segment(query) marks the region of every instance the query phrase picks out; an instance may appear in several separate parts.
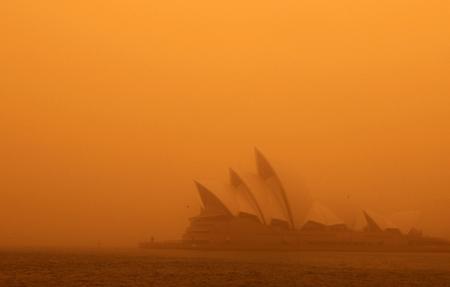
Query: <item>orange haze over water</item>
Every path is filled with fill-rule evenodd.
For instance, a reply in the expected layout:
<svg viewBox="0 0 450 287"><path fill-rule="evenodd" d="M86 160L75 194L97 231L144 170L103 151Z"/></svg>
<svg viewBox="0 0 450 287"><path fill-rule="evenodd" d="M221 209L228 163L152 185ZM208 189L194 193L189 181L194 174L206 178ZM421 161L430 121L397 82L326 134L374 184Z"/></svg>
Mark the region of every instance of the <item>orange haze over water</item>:
<svg viewBox="0 0 450 287"><path fill-rule="evenodd" d="M58 246L131 245L152 235L159 239L177 239L188 223L188 218L199 211L200 201L192 183L193 178L226 179L228 165L253 171L252 150L257 145L269 157L285 163L299 174L312 193L350 223L355 207L367 207L384 214L405 210L422 210L422 226L427 234L450 237L450 2L441 0L247 1L116 1L35 1L15 0L0 3L0 246Z"/></svg>

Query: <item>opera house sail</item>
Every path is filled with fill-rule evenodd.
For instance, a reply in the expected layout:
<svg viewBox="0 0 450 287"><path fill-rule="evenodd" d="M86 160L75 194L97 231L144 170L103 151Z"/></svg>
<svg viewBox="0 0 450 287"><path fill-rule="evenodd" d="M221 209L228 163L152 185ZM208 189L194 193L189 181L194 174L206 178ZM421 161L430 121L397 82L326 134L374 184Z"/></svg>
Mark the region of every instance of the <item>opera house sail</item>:
<svg viewBox="0 0 450 287"><path fill-rule="evenodd" d="M229 182L196 181L194 182L201 201L201 209L198 215L192 218L181 240L176 242L143 242L140 247L149 248L240 249L336 250L385 250L450 251L450 243L445 240L423 236L413 223L418 213L412 212L400 212L391 216L392 220L368 210L361 210L352 225L348 225L329 208L313 198L306 189L290 171L273 165L259 150L255 148L256 173L242 172L229 168Z"/></svg>

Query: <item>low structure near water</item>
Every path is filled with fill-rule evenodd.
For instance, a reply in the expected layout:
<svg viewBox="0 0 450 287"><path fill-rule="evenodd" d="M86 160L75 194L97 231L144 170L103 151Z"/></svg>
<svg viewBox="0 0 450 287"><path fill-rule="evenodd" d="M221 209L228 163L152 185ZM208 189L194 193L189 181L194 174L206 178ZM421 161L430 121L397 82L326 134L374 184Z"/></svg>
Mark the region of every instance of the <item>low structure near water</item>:
<svg viewBox="0 0 450 287"><path fill-rule="evenodd" d="M394 217L401 218L399 226L390 220L364 209L355 220L355 225L350 227L327 207L312 198L295 176L281 169L276 169L259 150L255 150L256 173L240 173L233 169L229 169L229 183L224 183L195 181L202 203L201 213L190 219L190 223L180 242L147 242L140 245L146 248L188 248L211 249L292 249L349 250L397 250L450 251L450 243L444 240L426 237L412 225L417 213L409 212L400 213Z"/></svg>

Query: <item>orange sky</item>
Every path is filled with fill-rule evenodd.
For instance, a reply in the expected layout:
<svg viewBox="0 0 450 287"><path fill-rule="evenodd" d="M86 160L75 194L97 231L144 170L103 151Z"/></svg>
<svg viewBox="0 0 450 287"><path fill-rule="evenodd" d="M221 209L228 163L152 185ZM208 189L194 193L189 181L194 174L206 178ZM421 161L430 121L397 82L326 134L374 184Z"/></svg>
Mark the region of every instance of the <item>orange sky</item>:
<svg viewBox="0 0 450 287"><path fill-rule="evenodd" d="M191 178L225 178L228 165L252 169L252 148L258 145L269 157L284 161L300 174L311 191L345 217L348 194L352 205L368 206L383 213L407 209L421 209L427 216L424 225L431 234L450 235L450 2L442 0L246 1L119 1L35 1L15 0L0 4L0 202L0 245L95 245L99 240L109 245L131 245L152 234L159 238L177 238L187 224L187 218L196 213L199 203Z"/></svg>

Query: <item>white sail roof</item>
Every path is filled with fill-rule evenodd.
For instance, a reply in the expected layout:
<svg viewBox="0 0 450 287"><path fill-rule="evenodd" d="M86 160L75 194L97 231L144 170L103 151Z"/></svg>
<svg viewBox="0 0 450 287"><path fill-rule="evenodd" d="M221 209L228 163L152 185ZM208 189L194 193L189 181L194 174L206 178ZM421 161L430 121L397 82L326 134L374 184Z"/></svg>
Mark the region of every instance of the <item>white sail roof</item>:
<svg viewBox="0 0 450 287"><path fill-rule="evenodd" d="M284 216L288 219L289 225L294 226L292 212L290 208L289 202L284 188L278 175L274 170L272 166L262 153L257 149L255 149L255 155L256 163L258 174L264 181L269 187L272 192L273 196L273 204L280 206Z"/></svg>
<svg viewBox="0 0 450 287"><path fill-rule="evenodd" d="M278 204L282 207L283 212L288 219L292 227L297 228L301 228L305 221L307 213L311 206L312 202L311 196L297 176L292 173L291 169L283 168L278 164L274 169L274 165L268 161L266 157L257 149L255 149L255 154L258 173L269 187L272 191Z"/></svg>
<svg viewBox="0 0 450 287"><path fill-rule="evenodd" d="M285 223L294 228L300 229L307 220L313 220L326 225L343 224L329 209L317 203L314 204L308 192L296 175L290 174L289 169L285 170L279 169L275 170L273 166L259 150L255 149L255 154L257 174L245 173L238 173L234 169L230 169L230 184L219 183L211 181L196 182L204 206L210 211L219 212L225 211L233 216L237 216L241 214L251 215L256 217L263 223L268 225L274 223Z"/></svg>
<svg viewBox="0 0 450 287"><path fill-rule="evenodd" d="M196 181L197 188L200 194L205 209L213 209L211 208L219 209L220 207L214 199L215 198L220 201L221 205L226 209L228 213L234 216L238 216L239 212L236 199L235 198L235 193L231 185L227 184L220 183L212 181L201 181L203 182Z"/></svg>
<svg viewBox="0 0 450 287"><path fill-rule="evenodd" d="M254 216L263 223L264 221L262 215L259 211L256 202L253 197L245 187L241 185L236 186L231 184L222 183L213 181L204 181L200 182L196 182L201 198L206 210L218 210L221 208L214 198L216 198L227 211L227 212L233 216L237 216L244 214Z"/></svg>
<svg viewBox="0 0 450 287"><path fill-rule="evenodd" d="M195 184L202 202L203 206L201 216L211 216L228 215L233 216L232 212L224 205L221 199L217 197L217 196L201 183L195 181Z"/></svg>
<svg viewBox="0 0 450 287"><path fill-rule="evenodd" d="M245 173L239 173L235 172L239 179L245 186L253 195L258 206L263 216L265 224L270 224L274 220L285 222L289 222L282 208L278 203L273 193L261 177L255 174Z"/></svg>
<svg viewBox="0 0 450 287"><path fill-rule="evenodd" d="M249 214L255 216L263 223L265 223L264 216L253 194L246 184L242 181L239 175L232 169L230 169L230 180L231 184L234 188L234 192L238 207L239 213L244 213Z"/></svg>

